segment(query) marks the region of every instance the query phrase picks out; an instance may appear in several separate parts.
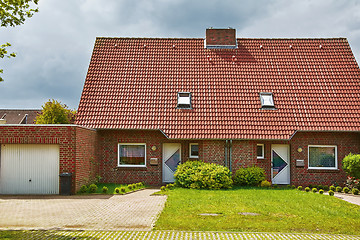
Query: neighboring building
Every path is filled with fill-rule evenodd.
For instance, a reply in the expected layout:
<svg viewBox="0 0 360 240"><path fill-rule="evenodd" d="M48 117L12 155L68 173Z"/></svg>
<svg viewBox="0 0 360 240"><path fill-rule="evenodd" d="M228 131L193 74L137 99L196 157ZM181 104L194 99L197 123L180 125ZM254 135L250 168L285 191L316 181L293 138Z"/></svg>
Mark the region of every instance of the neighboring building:
<svg viewBox="0 0 360 240"><path fill-rule="evenodd" d="M342 184L346 177L342 167L342 158L349 153L360 153L360 71L346 38L320 39L258 39L236 38L235 29L206 29L206 39L123 38L97 38L95 44L78 110L76 124L97 130L97 160L99 164L99 173L105 182L127 183L140 181L157 185L173 181L173 175L179 162L198 159L228 166L233 172L242 167L257 165L265 169L269 180L277 184Z"/></svg>
<svg viewBox="0 0 360 240"><path fill-rule="evenodd" d="M0 124L33 124L35 123L36 115L41 114L42 110L40 109L0 109Z"/></svg>

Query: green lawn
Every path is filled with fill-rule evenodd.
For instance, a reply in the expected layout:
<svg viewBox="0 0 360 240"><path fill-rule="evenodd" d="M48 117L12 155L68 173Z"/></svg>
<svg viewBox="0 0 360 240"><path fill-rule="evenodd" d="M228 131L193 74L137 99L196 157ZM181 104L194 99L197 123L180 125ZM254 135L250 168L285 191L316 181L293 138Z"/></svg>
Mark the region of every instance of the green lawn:
<svg viewBox="0 0 360 240"><path fill-rule="evenodd" d="M333 197L326 195L315 194L311 192L307 193L292 189L276 189L246 188L227 190L198 190L178 188L168 191L168 199L166 205L155 226L155 230L208 231L230 231L253 232L294 232L329 233L358 235L360 228L360 206L354 205ZM217 216L201 216L202 213L215 213L220 214ZM255 216L251 215L243 215L238 213L255 213L260 214Z"/></svg>

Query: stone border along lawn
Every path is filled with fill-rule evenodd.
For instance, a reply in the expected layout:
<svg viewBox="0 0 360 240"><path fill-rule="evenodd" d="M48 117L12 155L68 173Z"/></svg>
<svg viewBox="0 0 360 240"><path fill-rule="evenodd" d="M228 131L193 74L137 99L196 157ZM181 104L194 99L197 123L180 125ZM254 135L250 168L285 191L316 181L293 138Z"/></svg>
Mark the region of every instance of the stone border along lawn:
<svg viewBox="0 0 360 240"><path fill-rule="evenodd" d="M247 239L252 240L271 239L288 240L286 239L325 240L330 240L334 239L339 240L360 240L360 236L344 235L313 234L281 233L250 233L228 232L211 232L167 231L54 231L0 231L0 239L62 239L66 240L77 239L91 239L95 240L110 239L121 239L132 240L139 239L143 240L158 239L175 240L179 239L196 240L225 240L229 239L236 240L242 240Z"/></svg>

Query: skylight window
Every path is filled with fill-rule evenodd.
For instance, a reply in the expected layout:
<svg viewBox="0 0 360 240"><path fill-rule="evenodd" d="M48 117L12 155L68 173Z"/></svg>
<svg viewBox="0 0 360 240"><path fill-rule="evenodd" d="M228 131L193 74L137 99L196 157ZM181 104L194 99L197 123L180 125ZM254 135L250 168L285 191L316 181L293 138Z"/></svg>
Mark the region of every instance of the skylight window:
<svg viewBox="0 0 360 240"><path fill-rule="evenodd" d="M261 92L260 95L260 99L262 108L274 108L273 94L268 92Z"/></svg>
<svg viewBox="0 0 360 240"><path fill-rule="evenodd" d="M186 109L190 109L191 107L191 93L189 92L179 92L178 95L178 101L177 108Z"/></svg>

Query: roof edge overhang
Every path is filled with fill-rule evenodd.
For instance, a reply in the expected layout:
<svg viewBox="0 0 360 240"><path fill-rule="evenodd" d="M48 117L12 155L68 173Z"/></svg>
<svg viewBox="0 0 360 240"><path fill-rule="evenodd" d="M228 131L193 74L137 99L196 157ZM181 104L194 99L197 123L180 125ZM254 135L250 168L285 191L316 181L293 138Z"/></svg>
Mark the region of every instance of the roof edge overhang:
<svg viewBox="0 0 360 240"><path fill-rule="evenodd" d="M0 124L0 127L77 127L90 130L96 130L95 128L91 128L80 125L74 124Z"/></svg>
<svg viewBox="0 0 360 240"><path fill-rule="evenodd" d="M296 130L291 136L289 140L290 140L297 134L295 133L302 132L317 132L324 133L328 132L335 133L360 133L360 130Z"/></svg>

